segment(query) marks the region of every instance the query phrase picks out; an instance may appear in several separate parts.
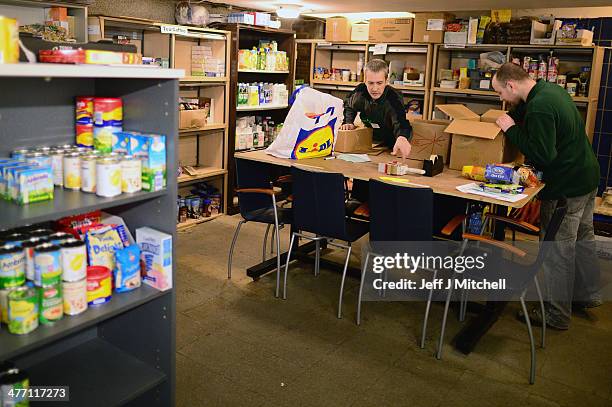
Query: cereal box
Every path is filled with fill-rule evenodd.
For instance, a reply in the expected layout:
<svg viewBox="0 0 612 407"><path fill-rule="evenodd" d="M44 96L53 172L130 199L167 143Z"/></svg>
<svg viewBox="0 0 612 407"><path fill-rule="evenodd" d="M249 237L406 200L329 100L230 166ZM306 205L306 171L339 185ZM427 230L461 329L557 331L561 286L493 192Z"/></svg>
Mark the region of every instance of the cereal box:
<svg viewBox="0 0 612 407"><path fill-rule="evenodd" d="M146 227L136 229L136 241L141 250L141 258L144 262L145 268L144 283L156 288L161 291L171 289L173 285L172 278L172 236L168 234Z"/></svg>

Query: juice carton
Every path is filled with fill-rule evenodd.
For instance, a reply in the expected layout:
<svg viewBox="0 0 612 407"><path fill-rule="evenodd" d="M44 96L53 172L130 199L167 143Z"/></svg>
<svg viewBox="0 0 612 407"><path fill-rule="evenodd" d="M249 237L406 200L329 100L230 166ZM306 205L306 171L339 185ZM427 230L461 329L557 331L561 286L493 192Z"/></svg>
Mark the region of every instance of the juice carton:
<svg viewBox="0 0 612 407"><path fill-rule="evenodd" d="M23 205L30 203L44 201L53 199L54 195L53 173L51 167L32 167L34 168L22 169L15 171L15 185L16 195L14 199L18 204Z"/></svg>
<svg viewBox="0 0 612 407"><path fill-rule="evenodd" d="M4 186L4 192L3 197L7 200L12 200L16 195L14 182L15 178L15 171L22 169L27 169L37 167L36 165L30 164L24 162L10 166L4 167L2 170L2 175Z"/></svg>
<svg viewBox="0 0 612 407"><path fill-rule="evenodd" d="M144 283L149 285L161 291L171 289L173 285L172 276L172 236L148 227L136 228L136 241L140 248L141 252L141 258L145 264L145 270Z"/></svg>
<svg viewBox="0 0 612 407"><path fill-rule="evenodd" d="M149 134L135 134L130 136L130 146L132 151L132 155L142 160L142 189L146 191L157 191L166 187L166 137L163 135Z"/></svg>

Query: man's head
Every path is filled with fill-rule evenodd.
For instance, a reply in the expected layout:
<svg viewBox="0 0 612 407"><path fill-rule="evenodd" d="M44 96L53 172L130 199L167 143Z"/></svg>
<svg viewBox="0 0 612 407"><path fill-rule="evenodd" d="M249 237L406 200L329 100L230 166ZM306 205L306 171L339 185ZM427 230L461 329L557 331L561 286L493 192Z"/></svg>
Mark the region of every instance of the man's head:
<svg viewBox="0 0 612 407"><path fill-rule="evenodd" d="M373 59L368 62L365 67L365 83L369 94L375 100L381 97L387 84L388 68L387 63L380 59Z"/></svg>
<svg viewBox="0 0 612 407"><path fill-rule="evenodd" d="M529 92L535 84L535 83L521 67L512 63L504 63L494 76L492 83L494 89L499 95L501 99L513 105L517 105L522 101L526 101Z"/></svg>

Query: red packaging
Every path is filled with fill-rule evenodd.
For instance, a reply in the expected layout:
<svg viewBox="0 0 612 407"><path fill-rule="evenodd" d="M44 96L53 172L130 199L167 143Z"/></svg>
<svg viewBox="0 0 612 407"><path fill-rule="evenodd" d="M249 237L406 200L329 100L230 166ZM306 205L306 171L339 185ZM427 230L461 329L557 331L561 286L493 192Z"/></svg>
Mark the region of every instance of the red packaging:
<svg viewBox="0 0 612 407"><path fill-rule="evenodd" d="M54 49L50 50L39 50L39 62L46 63L52 63L75 64L81 64L85 63L85 51L82 49Z"/></svg>

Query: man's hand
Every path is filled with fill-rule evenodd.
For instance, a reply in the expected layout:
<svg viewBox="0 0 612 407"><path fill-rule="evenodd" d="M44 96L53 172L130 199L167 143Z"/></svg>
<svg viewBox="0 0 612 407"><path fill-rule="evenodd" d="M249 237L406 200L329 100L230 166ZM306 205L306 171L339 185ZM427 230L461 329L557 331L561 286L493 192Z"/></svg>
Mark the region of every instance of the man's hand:
<svg viewBox="0 0 612 407"><path fill-rule="evenodd" d="M399 136L396 141L393 150L392 155L396 155L397 157L398 152L401 153L401 156L404 160L407 159L410 154L411 150L411 145L407 138L403 136Z"/></svg>
<svg viewBox="0 0 612 407"><path fill-rule="evenodd" d="M350 124L349 123L341 125L340 129L343 130L353 130L357 127L353 124Z"/></svg>
<svg viewBox="0 0 612 407"><path fill-rule="evenodd" d="M515 125L516 124L514 120L508 115L507 114L503 114L496 120L496 124L505 132L511 127Z"/></svg>

